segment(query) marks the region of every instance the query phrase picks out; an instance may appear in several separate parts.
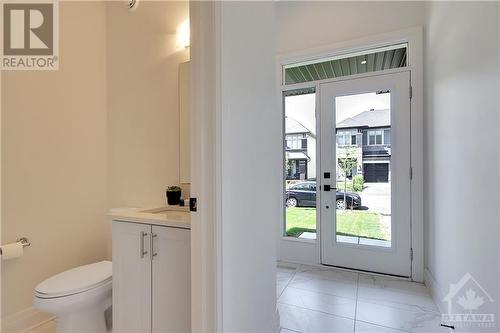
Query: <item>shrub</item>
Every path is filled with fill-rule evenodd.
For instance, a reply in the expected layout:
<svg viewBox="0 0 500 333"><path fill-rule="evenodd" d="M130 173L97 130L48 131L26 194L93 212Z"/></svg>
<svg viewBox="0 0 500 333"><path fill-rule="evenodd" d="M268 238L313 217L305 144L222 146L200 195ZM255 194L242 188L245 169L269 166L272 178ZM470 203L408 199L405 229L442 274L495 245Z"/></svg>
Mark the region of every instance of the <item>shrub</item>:
<svg viewBox="0 0 500 333"><path fill-rule="evenodd" d="M357 175L353 177L353 190L357 192L361 192L363 190L364 186L364 179L363 175Z"/></svg>

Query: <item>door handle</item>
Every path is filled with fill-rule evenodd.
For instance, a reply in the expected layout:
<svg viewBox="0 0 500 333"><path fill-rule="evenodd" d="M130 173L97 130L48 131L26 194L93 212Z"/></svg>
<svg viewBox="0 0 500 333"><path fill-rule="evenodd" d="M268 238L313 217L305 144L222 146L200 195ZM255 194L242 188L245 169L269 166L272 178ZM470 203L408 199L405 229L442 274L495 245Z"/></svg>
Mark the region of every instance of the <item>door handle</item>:
<svg viewBox="0 0 500 333"><path fill-rule="evenodd" d="M338 189L335 187L330 186L332 185L323 185L323 190L325 191L329 191L333 190L335 191Z"/></svg>
<svg viewBox="0 0 500 333"><path fill-rule="evenodd" d="M154 247L154 241L157 237L157 234L153 233L152 232L151 239L151 260L153 260L156 255L157 257L157 252L155 252Z"/></svg>
<svg viewBox="0 0 500 333"><path fill-rule="evenodd" d="M141 232L140 245L140 255L141 259L144 258L145 255L148 254L148 251L145 250L145 238L147 237L148 233L143 231Z"/></svg>

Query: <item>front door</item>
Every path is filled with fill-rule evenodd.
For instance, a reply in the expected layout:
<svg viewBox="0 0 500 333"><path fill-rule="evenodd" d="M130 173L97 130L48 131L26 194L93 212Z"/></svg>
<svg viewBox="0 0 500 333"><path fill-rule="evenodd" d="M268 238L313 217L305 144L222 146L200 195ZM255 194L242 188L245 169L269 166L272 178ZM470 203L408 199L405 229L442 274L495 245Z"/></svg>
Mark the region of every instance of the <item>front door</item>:
<svg viewBox="0 0 500 333"><path fill-rule="evenodd" d="M320 218L321 228L321 264L406 277L411 277L410 192L410 72L402 72L320 84L321 150L321 196Z"/></svg>

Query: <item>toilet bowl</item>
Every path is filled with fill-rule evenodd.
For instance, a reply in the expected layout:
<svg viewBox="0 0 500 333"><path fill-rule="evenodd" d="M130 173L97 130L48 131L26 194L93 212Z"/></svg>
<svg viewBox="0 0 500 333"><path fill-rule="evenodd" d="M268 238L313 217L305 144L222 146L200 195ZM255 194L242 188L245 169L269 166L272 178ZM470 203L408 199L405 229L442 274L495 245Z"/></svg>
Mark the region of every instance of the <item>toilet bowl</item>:
<svg viewBox="0 0 500 333"><path fill-rule="evenodd" d="M42 311L56 315L57 333L89 332L100 333L110 331L110 311L106 311L112 306L112 264L109 260L77 267L53 276L42 282L35 288L34 307Z"/></svg>

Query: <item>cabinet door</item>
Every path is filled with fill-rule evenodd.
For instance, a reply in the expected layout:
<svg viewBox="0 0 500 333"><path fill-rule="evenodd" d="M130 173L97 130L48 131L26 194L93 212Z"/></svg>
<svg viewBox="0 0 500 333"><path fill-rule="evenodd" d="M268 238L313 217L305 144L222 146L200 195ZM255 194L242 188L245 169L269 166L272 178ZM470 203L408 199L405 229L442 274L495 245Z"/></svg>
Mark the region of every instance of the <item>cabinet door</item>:
<svg viewBox="0 0 500 333"><path fill-rule="evenodd" d="M113 332L139 332L144 333L151 332L151 271L150 244L151 226L142 224L113 221L112 226L112 249L113 271Z"/></svg>
<svg viewBox="0 0 500 333"><path fill-rule="evenodd" d="M153 309L152 322L152 331L156 333L171 332L190 332L190 324L191 320L190 315L191 310L190 301L191 297L190 292L191 279L190 272L190 231L185 229L152 226L153 243L152 250L153 255L152 262L152 304Z"/></svg>

